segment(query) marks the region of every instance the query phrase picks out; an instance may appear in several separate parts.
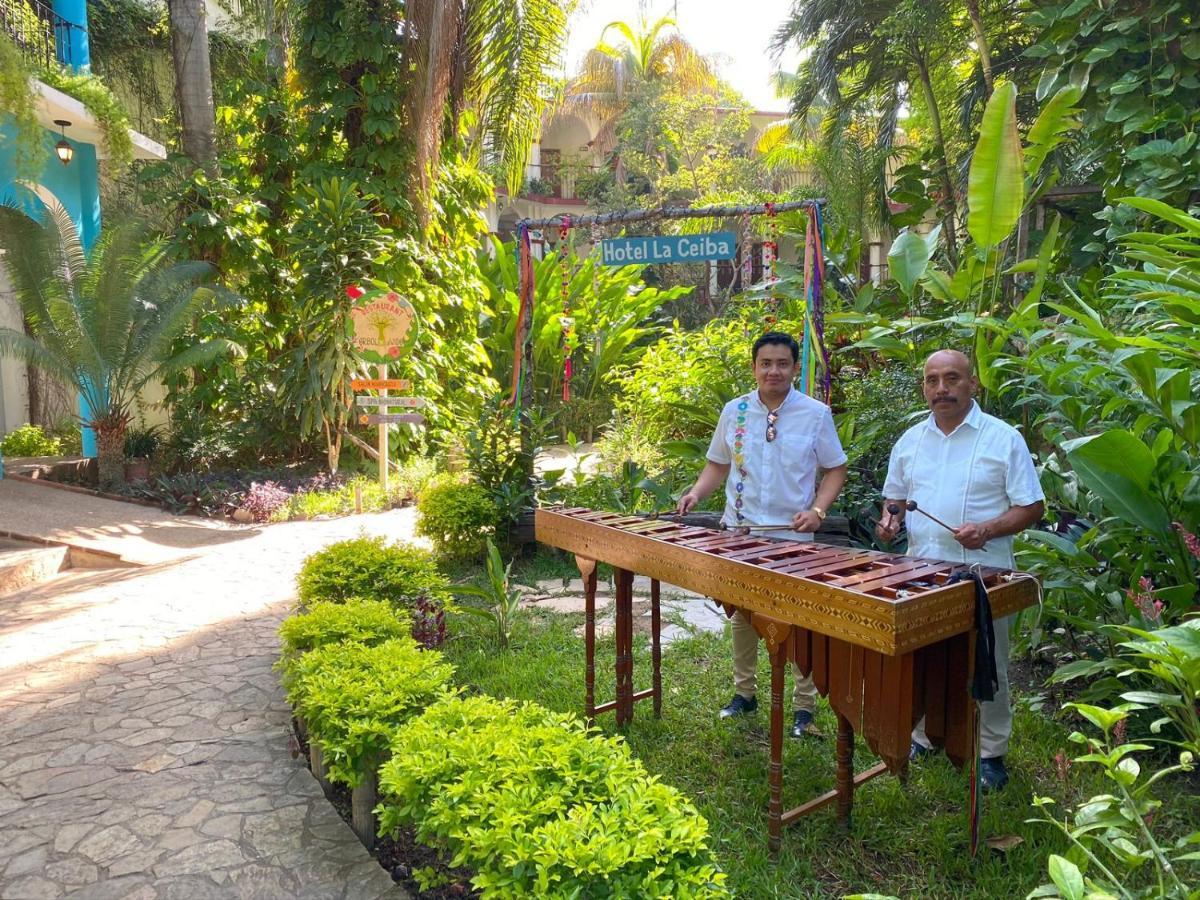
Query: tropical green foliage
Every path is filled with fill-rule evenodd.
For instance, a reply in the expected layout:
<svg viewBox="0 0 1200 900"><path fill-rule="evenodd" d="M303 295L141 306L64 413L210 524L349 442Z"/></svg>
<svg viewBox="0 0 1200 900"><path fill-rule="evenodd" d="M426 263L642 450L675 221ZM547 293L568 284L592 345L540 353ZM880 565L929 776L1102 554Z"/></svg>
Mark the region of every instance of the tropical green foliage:
<svg viewBox="0 0 1200 900"><path fill-rule="evenodd" d="M0 454L11 457L33 457L58 455L61 451L61 441L46 434L40 426L32 425L23 425L10 432L0 440Z"/></svg>
<svg viewBox="0 0 1200 900"><path fill-rule="evenodd" d="M488 538L486 544L487 550L486 579L482 585L455 585L454 590L459 596L472 598L484 602L481 606L465 604L459 606L459 611L487 619L495 623L497 644L502 648L508 648L515 618L519 614L522 595L521 591L511 586L512 561L505 565L495 544Z"/></svg>
<svg viewBox="0 0 1200 900"><path fill-rule="evenodd" d="M620 366L628 366L640 357L644 347L657 333L656 317L662 304L688 295L688 288L658 289L644 285L645 266L609 267L600 264L598 250L585 257L551 252L534 264L536 290L532 334L534 365L533 405L545 415L568 414L571 404L594 403L590 424L601 424L607 417L611 377ZM479 258L488 293L487 320L480 330L494 377L505 387L511 383L514 343L519 304L517 263L513 245L494 242L492 255ZM562 401L565 354L568 350L573 364L570 404ZM563 314L571 317L573 337L564 351ZM569 268L565 301L562 288L563 264ZM581 430L577 421L572 430Z"/></svg>
<svg viewBox="0 0 1200 900"><path fill-rule="evenodd" d="M422 650L410 636L392 638L370 646L352 641L329 643L306 652L287 667L286 693L296 715L305 721L310 739L321 747L331 781L356 786L390 744L403 724L449 690L454 670L438 653Z"/></svg>
<svg viewBox="0 0 1200 900"><path fill-rule="evenodd" d="M1193 201L1195 185L1200 182L1200 150L1196 136L1200 118L1200 24L1194 4L1174 2L1144 4L1126 0L1090 4L1063 0L1032 7L1027 22L1038 31L1038 40L1024 53L1037 67L1037 100L1049 99L1065 85L1075 85L1082 93L1082 136L1074 156L1078 174L1103 187L1110 206L1103 213L1109 240L1135 227L1136 212L1115 202L1132 194L1162 200L1180 206ZM1104 249L1104 243L1096 242L1092 249Z"/></svg>
<svg viewBox="0 0 1200 900"><path fill-rule="evenodd" d="M621 738L593 736L576 717L552 712L532 703L521 704L482 696L441 701L398 733L379 775L381 833L414 824L418 839L450 852L453 865L468 865L477 873L471 881L484 898L615 896L658 898L724 897L723 875L712 861L705 821L677 791L648 775Z"/></svg>
<svg viewBox="0 0 1200 900"><path fill-rule="evenodd" d="M302 605L320 601L342 602L355 598L385 601L398 609L413 609L422 599L442 604L449 599L449 584L427 551L399 544L387 544L383 538L361 537L332 544L305 559L297 579L298 595Z"/></svg>
<svg viewBox="0 0 1200 900"><path fill-rule="evenodd" d="M1082 678L1090 684L1085 693L1089 696L1124 700L1121 709L1126 712L1149 710L1156 717L1147 724L1144 718L1131 718L1141 738L1151 741L1165 741L1196 754L1200 752L1200 619L1193 618L1178 625L1150 630L1128 626L1112 626L1105 630L1109 637L1126 639L1117 643L1115 656L1097 660L1087 659L1061 666L1051 681L1065 683ZM1144 608L1139 610L1147 620L1156 621L1162 618L1161 600L1156 606L1151 594L1144 593L1137 598Z"/></svg>
<svg viewBox="0 0 1200 900"><path fill-rule="evenodd" d="M446 481L424 491L418 502L417 532L431 540L437 553L448 558L478 558L484 551L489 537L495 533L499 516L497 508L485 488L477 484Z"/></svg>
<svg viewBox="0 0 1200 900"><path fill-rule="evenodd" d="M1179 754L1178 764L1161 768L1145 778L1135 754L1153 749L1149 745L1124 740L1127 705L1110 709L1072 702L1066 704L1103 733L1099 738L1076 731L1069 738L1089 751L1073 762L1098 767L1112 786L1113 793L1095 796L1079 806L1068 820L1037 818L1030 821L1054 825L1072 842L1066 857L1052 854L1047 862L1051 882L1031 892L1028 897L1057 897L1072 900L1095 896L1121 898L1153 897L1189 900L1195 896L1194 878L1200 858L1200 831L1170 842L1155 833L1155 823L1164 805L1151 790L1158 782L1194 769L1194 755L1186 750ZM1034 807L1046 812L1055 801L1035 796Z"/></svg>
<svg viewBox="0 0 1200 900"><path fill-rule="evenodd" d="M395 609L385 601L352 598L340 602L320 601L311 604L305 611L289 617L281 624L279 632L285 654L294 657L324 645L348 641L372 646L386 640L408 636L412 626L404 613Z"/></svg>
<svg viewBox="0 0 1200 900"><path fill-rule="evenodd" d="M623 114L628 110L632 95L643 86L654 85L675 89L682 93L693 93L712 86L716 80L711 64L677 31L674 19L664 16L652 22L642 19L635 23L614 20L606 26L597 44L585 55L580 70L564 89L563 108L594 116L600 123L597 140L605 151L613 148ZM618 183L625 181L622 147L614 149Z"/></svg>
<svg viewBox="0 0 1200 900"><path fill-rule="evenodd" d="M340 448L343 429L350 430L349 379L357 374L375 376L348 354L347 285L388 285L412 303L422 324L409 355L389 373L414 381L414 391L430 401L430 427L439 427L438 404L446 397L473 404L484 390L484 360L475 339L482 295L473 240L484 226L478 212L490 189L487 178L460 158L447 159L434 186L437 213L419 239L412 236L406 205L395 207L372 187L381 183L371 166L349 167L338 144L304 144L304 134L315 109L279 84L255 78L252 67L244 78L226 85L217 120L225 139L219 178L196 177L181 188L164 178L162 202L190 209L180 236L189 248L217 261L245 300L223 314L199 317L191 329L196 336L223 336L246 348L245 357L200 369L196 376L172 379L170 398L184 455L207 461L259 464L311 454L314 440L324 447L327 464ZM419 443L408 426L393 426L392 446L409 453Z"/></svg>
<svg viewBox="0 0 1200 900"><path fill-rule="evenodd" d="M30 333L0 328L0 352L18 357L77 389L92 412L89 424L97 432L101 484L121 484L125 431L139 390L152 380L228 355L234 346L223 337L199 341L185 347L172 344L195 315L218 308L218 291L207 284L213 272L208 263L174 263L163 246L150 240L145 226L133 219L105 230L89 255L85 255L72 219L58 203L45 207L45 222L38 224L13 207L0 207L0 245L4 250L3 262Z"/></svg>

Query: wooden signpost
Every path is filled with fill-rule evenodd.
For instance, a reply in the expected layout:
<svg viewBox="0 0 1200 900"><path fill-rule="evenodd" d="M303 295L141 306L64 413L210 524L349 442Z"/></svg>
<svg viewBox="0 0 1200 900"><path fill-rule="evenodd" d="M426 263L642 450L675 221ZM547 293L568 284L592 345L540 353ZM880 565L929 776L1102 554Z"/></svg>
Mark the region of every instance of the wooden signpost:
<svg viewBox="0 0 1200 900"><path fill-rule="evenodd" d="M355 405L362 406L381 406L407 408L422 408L425 404L424 398L412 397L368 396L357 396Z"/></svg>
<svg viewBox="0 0 1200 900"><path fill-rule="evenodd" d="M399 359L414 337L415 309L394 291L382 290L364 291L356 286L349 286L346 294L358 302L351 312L355 335L355 347L365 359L378 364L377 379L352 379L352 390L375 390L379 394L374 397L357 396L356 406L393 406L415 408L424 404L416 398L388 398L388 390L404 391L412 388L409 380L388 378L388 363ZM389 468L388 425L395 423L424 424L424 417L418 414L380 414L359 414L359 424L378 424L378 447L379 483L384 492L388 490Z"/></svg>
<svg viewBox="0 0 1200 900"><path fill-rule="evenodd" d="M390 424L406 424L423 425L426 419L420 414L408 413L406 414L359 414L359 423L365 425L375 424L383 426Z"/></svg>
<svg viewBox="0 0 1200 900"><path fill-rule="evenodd" d="M377 379L352 379L351 386L353 390L411 390L411 381L404 379L375 378Z"/></svg>

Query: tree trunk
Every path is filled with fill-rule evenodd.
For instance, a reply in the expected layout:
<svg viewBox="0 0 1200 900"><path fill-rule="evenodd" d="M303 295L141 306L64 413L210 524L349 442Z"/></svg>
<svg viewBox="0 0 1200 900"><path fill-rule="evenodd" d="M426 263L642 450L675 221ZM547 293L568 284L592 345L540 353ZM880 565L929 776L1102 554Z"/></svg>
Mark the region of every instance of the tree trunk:
<svg viewBox="0 0 1200 900"><path fill-rule="evenodd" d="M124 445L127 421L124 417L110 415L95 418L91 424L95 431L97 440L99 485L102 490L124 485Z"/></svg>
<svg viewBox="0 0 1200 900"><path fill-rule="evenodd" d="M422 229L428 224L433 181L439 164L446 105L450 94L460 22L458 4L441 0L410 0L409 18L413 27L407 58L413 75L409 101L409 132L414 145L412 181L417 186L415 207Z"/></svg>
<svg viewBox="0 0 1200 900"><path fill-rule="evenodd" d="M979 0L966 0L966 6L974 29L981 67L985 83L987 96L989 99L994 89L994 82L991 64L990 49L983 25Z"/></svg>
<svg viewBox="0 0 1200 900"><path fill-rule="evenodd" d="M929 71L923 56L918 49L914 55L930 115L938 158L939 175L945 195L946 215L948 227L943 231L946 235L948 256L952 265L957 265L957 238L958 216L957 205L940 114Z"/></svg>
<svg viewBox="0 0 1200 900"><path fill-rule="evenodd" d="M205 6L204 0L168 0L168 6L173 62L176 79L176 98L181 120L181 141L183 152L208 173L215 174L217 167L214 107L212 93L212 80Z"/></svg>

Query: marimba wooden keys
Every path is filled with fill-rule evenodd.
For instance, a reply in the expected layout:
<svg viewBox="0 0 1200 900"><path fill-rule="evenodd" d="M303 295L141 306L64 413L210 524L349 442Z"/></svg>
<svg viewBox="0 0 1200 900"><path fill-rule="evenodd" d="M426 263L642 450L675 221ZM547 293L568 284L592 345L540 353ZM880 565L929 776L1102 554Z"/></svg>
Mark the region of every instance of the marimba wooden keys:
<svg viewBox="0 0 1200 900"><path fill-rule="evenodd" d="M770 848L777 850L782 826L835 801L840 819L849 821L854 787L886 771L904 774L912 727L924 714L926 733L960 767L972 755L975 711L968 684L973 663L974 585L950 581L962 567L946 562L707 529L676 522L581 509L537 510L535 522L538 540L576 554L585 587L585 706L588 718L613 709L620 727L632 719L635 702L652 697L656 716L662 704L659 585L662 580L713 598L730 614L741 609L767 644L772 666L768 823ZM790 659L827 698L838 720L836 789L787 812L782 809L783 676ZM611 564L615 571L616 698L611 702L595 705L595 601L597 560ZM651 578L652 688L637 692L634 687L632 593L634 571ZM1033 578L1013 579L1001 569L979 568L997 619L1037 602L1037 588ZM857 731L883 763L859 774L852 773L853 737Z"/></svg>

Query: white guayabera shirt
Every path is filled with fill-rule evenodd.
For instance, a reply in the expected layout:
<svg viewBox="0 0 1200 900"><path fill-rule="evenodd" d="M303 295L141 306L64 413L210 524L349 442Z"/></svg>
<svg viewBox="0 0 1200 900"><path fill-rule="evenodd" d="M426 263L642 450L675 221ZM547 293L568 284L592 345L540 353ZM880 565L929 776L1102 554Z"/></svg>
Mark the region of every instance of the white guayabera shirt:
<svg viewBox="0 0 1200 900"><path fill-rule="evenodd" d="M936 425L933 415L907 430L893 448L883 492L886 499L916 500L920 509L926 510L954 528L966 523L982 523L1001 515L1014 506L1026 506L1045 499L1025 440L1014 427L982 411L974 401L966 418L950 435L944 435ZM909 536L909 555L969 564L976 563L1010 569L1015 566L1012 536L988 538L984 550L968 550L956 541L953 534L917 511L904 514Z"/></svg>
<svg viewBox="0 0 1200 900"><path fill-rule="evenodd" d="M818 466L827 470L844 464L848 459L840 443L829 406L792 388L778 409L775 441L766 441L768 408L761 402L757 389L730 402L723 409L706 456L713 463L732 465L725 484L726 503L723 521L730 526L739 525L738 504L740 499L741 524L790 523L796 513L811 508L814 499ZM787 530L765 534L795 540L811 540L813 535Z"/></svg>

